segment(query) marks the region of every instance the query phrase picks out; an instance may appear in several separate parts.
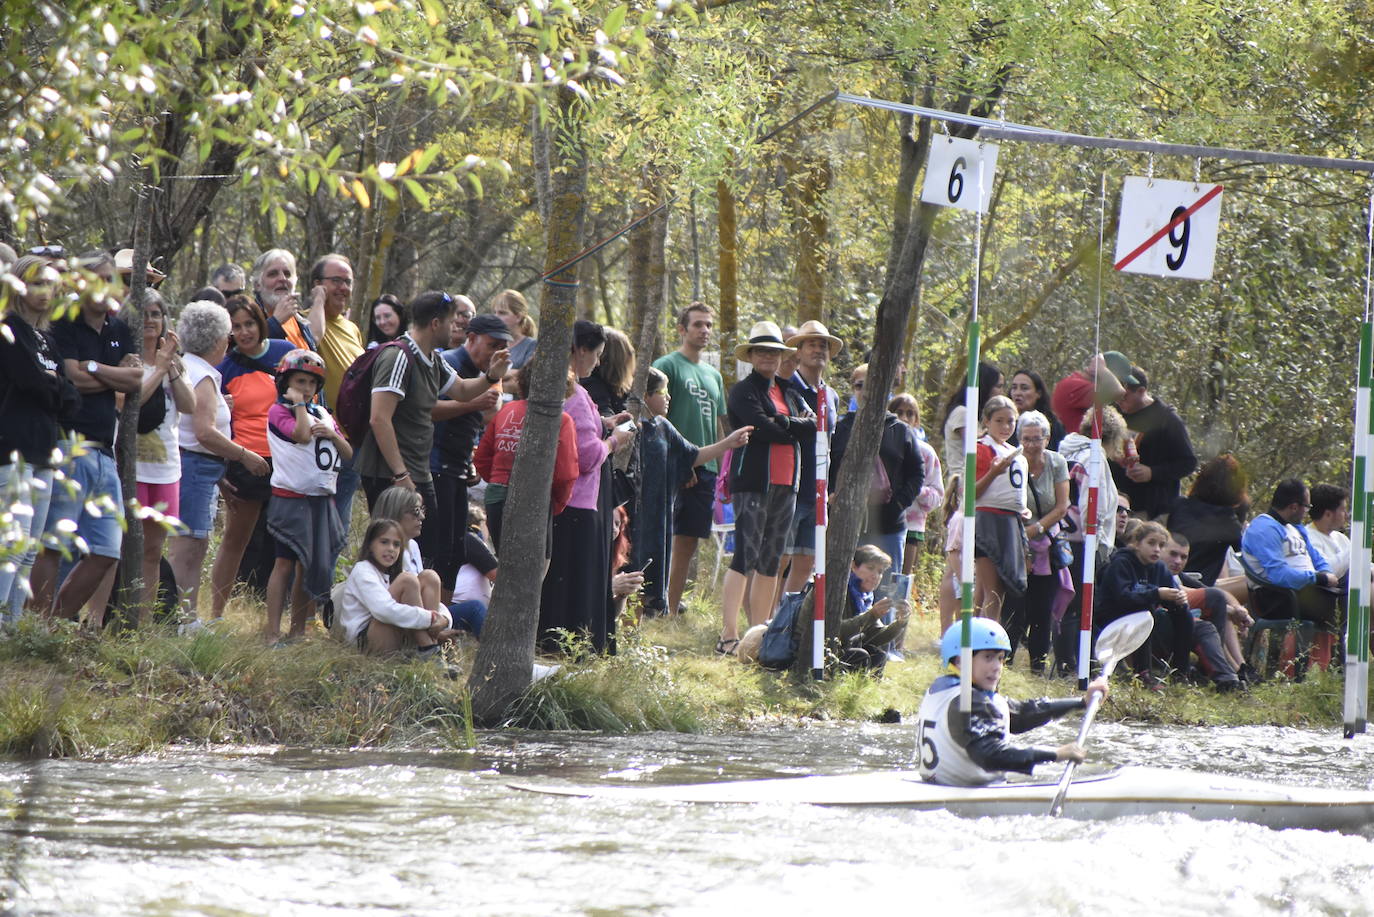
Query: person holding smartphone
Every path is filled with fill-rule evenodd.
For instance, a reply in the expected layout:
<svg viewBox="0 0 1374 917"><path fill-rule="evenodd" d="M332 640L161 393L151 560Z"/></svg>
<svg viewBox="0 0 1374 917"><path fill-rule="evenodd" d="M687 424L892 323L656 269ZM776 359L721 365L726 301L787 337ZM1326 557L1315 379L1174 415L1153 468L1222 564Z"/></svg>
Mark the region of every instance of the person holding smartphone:
<svg viewBox="0 0 1374 917"><path fill-rule="evenodd" d="M152 508L170 517L180 518L181 456L177 445L181 413L194 414L196 397L188 382L179 352L179 339L168 327L167 303L157 291L147 290L143 302L141 406L136 465L137 497L141 505ZM143 519L143 608L153 608L159 581L159 565L168 532L167 524L158 518ZM145 426L151 426L159 413L162 420L145 433Z"/></svg>
<svg viewBox="0 0 1374 917"><path fill-rule="evenodd" d="M1004 600L1009 592L1017 597L1023 595L1027 587L1026 556L1027 544L1024 524L1029 516L1025 491L1027 464L1022 448L1008 443L1016 425L1017 411L1010 398L998 395L988 400L982 412L984 435L978 440L975 467L975 604L978 614L999 622Z"/></svg>

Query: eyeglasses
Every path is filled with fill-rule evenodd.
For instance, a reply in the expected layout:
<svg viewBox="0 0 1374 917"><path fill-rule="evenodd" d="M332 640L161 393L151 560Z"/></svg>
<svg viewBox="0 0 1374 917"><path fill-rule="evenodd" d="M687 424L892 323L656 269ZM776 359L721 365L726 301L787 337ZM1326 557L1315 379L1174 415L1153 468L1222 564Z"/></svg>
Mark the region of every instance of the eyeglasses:
<svg viewBox="0 0 1374 917"><path fill-rule="evenodd" d="M462 320L469 321L476 316L476 313L472 311L455 312L455 317Z"/></svg>
<svg viewBox="0 0 1374 917"><path fill-rule="evenodd" d="M221 293L226 299L246 293L246 288L237 288L239 289L227 290L220 290Z"/></svg>
<svg viewBox="0 0 1374 917"><path fill-rule="evenodd" d="M1130 508L1124 507L1119 506L1116 511L1118 515L1127 516L1129 515L1131 511Z"/></svg>
<svg viewBox="0 0 1374 917"><path fill-rule="evenodd" d="M424 519L426 515L425 508L421 506L419 507L408 510L407 513L420 519Z"/></svg>
<svg viewBox="0 0 1374 917"><path fill-rule="evenodd" d="M862 390L864 387L864 381L856 381L851 384L854 389Z"/></svg>
<svg viewBox="0 0 1374 917"><path fill-rule="evenodd" d="M346 276L324 276L321 280L333 283L343 286L352 286L354 278Z"/></svg>
<svg viewBox="0 0 1374 917"><path fill-rule="evenodd" d="M59 258L65 256L65 250L63 246L59 245L47 245L33 247L28 250L28 254L43 257L55 257Z"/></svg>

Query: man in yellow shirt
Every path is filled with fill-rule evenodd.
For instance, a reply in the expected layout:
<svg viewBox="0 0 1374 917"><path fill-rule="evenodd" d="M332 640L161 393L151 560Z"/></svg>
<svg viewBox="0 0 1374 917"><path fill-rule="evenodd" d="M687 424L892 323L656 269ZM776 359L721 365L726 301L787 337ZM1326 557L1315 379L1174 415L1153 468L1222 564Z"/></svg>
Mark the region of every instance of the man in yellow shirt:
<svg viewBox="0 0 1374 917"><path fill-rule="evenodd" d="M313 264L310 271L310 306L308 317L310 328L319 344L318 350L325 363L326 377L323 390L327 407L332 411L337 410L337 397L344 373L364 351L363 337L359 328L347 315L352 293L353 273L349 259L342 254L332 253L321 256ZM340 466L335 495L336 508L346 529L350 523L353 498L360 482L351 458Z"/></svg>

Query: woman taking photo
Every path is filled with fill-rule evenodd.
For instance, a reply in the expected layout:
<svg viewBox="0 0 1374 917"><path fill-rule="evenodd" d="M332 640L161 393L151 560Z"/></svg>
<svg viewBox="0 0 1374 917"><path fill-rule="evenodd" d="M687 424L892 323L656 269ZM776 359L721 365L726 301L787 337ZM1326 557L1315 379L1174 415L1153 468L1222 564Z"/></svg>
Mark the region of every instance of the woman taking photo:
<svg viewBox="0 0 1374 917"><path fill-rule="evenodd" d="M181 456L181 475L179 485L180 518L188 533L172 537L168 554L179 589L188 599L192 615L196 612L202 566L214 520L218 482L222 479L229 460L241 461L252 475L268 475L268 461L231 440L230 411L223 395L221 373L216 367L225 356L231 327L230 317L222 306L200 300L183 308L178 325L186 382L196 397L193 411L179 415L178 440Z"/></svg>
<svg viewBox="0 0 1374 917"><path fill-rule="evenodd" d="M296 347L288 340L267 338L267 319L260 306L245 297L232 297L226 306L231 322L232 347L219 365L223 392L232 397L231 419L234 442L241 446L242 455L232 458L223 478L226 513L222 542L212 570L212 617L221 618L245 550L270 496L270 451L267 428L268 411L278 398L274 371L284 356ZM261 463L246 460L251 455L261 459Z"/></svg>
<svg viewBox="0 0 1374 917"><path fill-rule="evenodd" d="M181 413L194 413L195 396L186 379L184 364L178 355L179 343L177 335L168 329L167 304L158 291L148 290L144 297L142 346L143 376L136 468L137 498L142 506L153 508L168 516L180 518L181 459L178 446L178 432ZM153 609L157 595L160 562L168 531L166 523L155 519L143 519L142 526L144 540L142 570L144 589L142 607Z"/></svg>
<svg viewBox="0 0 1374 917"><path fill-rule="evenodd" d="M0 334L0 506L29 505L33 513L27 517L17 513L5 532L4 564L0 564L0 623L13 622L21 615L28 592L28 578L37 553L38 540L44 529L53 481L52 454L59 435L58 420L80 404L80 396L64 374L58 349L46 329L60 276L44 257L29 254L15 261L9 272L23 283L25 292L18 292L8 284L0 286L0 306L3 310L4 334Z"/></svg>
<svg viewBox="0 0 1374 917"><path fill-rule="evenodd" d="M512 340L509 346L511 362L509 367L513 371L519 369L533 356L537 342L537 325L529 313L528 303L519 291L507 289L495 295L488 303L488 311L500 317L506 325L512 336Z"/></svg>
<svg viewBox="0 0 1374 917"><path fill-rule="evenodd" d="M543 584L539 631L540 647L547 651L557 651L562 644L557 629L589 635L595 651L605 651L615 623L607 619L610 590L610 523L597 512L602 466L613 452L632 438L633 433L615 426L630 418L626 414L603 419L585 388L578 384L564 405L564 410L572 419L576 435L579 474L565 510L554 518L552 556ZM604 329L597 323L580 320L574 324L571 366L578 378L586 378L597 366L606 343Z"/></svg>

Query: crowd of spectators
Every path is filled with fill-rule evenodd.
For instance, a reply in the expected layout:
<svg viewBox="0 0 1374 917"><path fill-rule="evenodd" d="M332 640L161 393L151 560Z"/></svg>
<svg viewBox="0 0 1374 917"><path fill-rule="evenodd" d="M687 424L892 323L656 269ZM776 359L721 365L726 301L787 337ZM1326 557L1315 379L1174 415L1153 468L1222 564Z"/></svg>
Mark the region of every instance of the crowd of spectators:
<svg viewBox="0 0 1374 917"><path fill-rule="evenodd" d="M1199 465L1184 421L1151 387L1147 371L1116 350L1096 355L1051 388L1031 367L1006 375L989 361L979 365L976 416L968 416L962 389L950 397L941 423L943 453L928 441L915 397L867 390L867 363L851 371L849 412L825 374L845 344L814 319L795 329L760 320L731 349L741 377L728 391L712 359L715 313L697 301L676 314L677 347L649 367L642 408L630 395L638 356L624 332L588 321L576 321L550 494L548 535L542 565L539 649L563 653L580 634L594 652L612 652L624 596L638 591L643 614L679 614L696 549L728 517L734 549L722 586L718 654L738 651L741 610L750 628L765 626L784 596L807 589L815 553L817 434L828 433L831 495L846 460L858 407L879 396L886 408L851 573L843 646L845 664L877 670L901 649L910 605L880 593L896 571L915 571L931 518L942 519L946 563L939 584L942 629L956 610L961 551L974 551L976 612L1005 624L1013 649L1025 646L1032 672L1068 674L1077 668L1087 530L1095 527L1097 596L1089 615L1094 631L1121 614L1150 610L1158 620L1155 640L1133 662L1140 676L1206 677L1225 690L1256 676L1242 650L1253 619L1310 621L1319 634L1337 634L1349 565L1348 494L1338 486L1280 482L1267 511L1250 520L1249 477L1232 454ZM219 618L248 569L267 569L265 638L276 642L288 603L290 640L318 615L370 652L406 647L429 657L459 629L480 635L501 555L506 498L525 419L539 341L524 294L500 290L481 312L469 297L430 290L405 301L388 293L363 304L362 328L349 317L354 279L350 259L334 252L312 262L303 296L292 253L266 250L248 270L226 264L182 307L148 287L138 330L121 320L121 260L102 250L71 258L49 246L10 263L0 347L0 486L27 505L15 562L0 569L0 609L8 622L25 611L102 624L120 551L122 493L114 449L120 405L138 398L137 498L143 513L143 607L169 604L198 619L210 535L220 533L209 571L208 621ZM368 505L361 552L345 584L333 582L360 488ZM973 486L974 543L964 545L958 517L963 486ZM975 449L972 480L963 481L968 426ZM157 585L170 577L179 587L169 603Z"/></svg>

